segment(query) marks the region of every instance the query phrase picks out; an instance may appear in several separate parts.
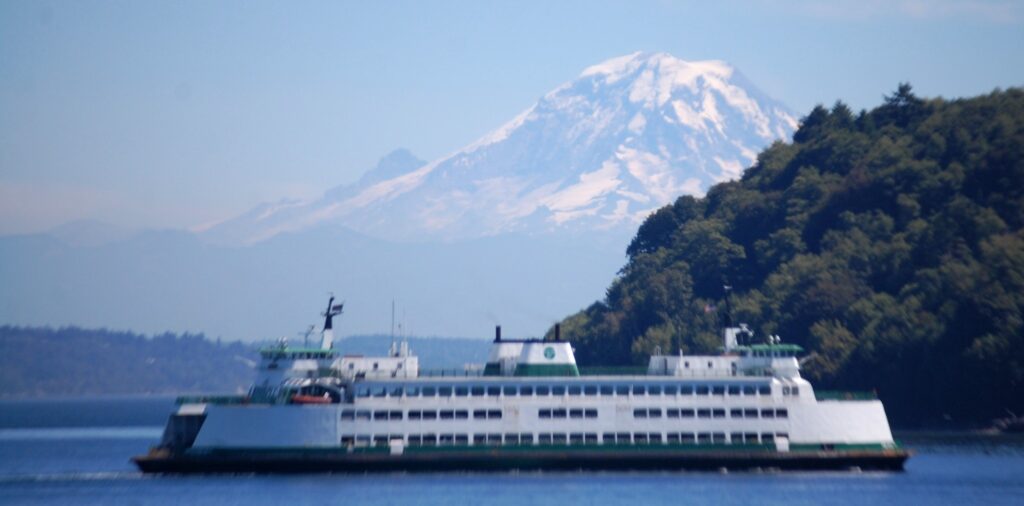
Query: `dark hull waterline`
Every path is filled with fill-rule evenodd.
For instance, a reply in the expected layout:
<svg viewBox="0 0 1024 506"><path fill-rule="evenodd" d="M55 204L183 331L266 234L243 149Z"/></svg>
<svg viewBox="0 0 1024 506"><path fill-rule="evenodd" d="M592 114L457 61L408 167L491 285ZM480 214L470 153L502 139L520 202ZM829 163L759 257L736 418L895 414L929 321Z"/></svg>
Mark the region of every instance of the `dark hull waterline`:
<svg viewBox="0 0 1024 506"><path fill-rule="evenodd" d="M877 451L765 452L609 451L569 452L563 451L475 452L445 451L407 453L403 455L352 453L342 450L334 452L226 451L205 454L157 455L136 456L133 460L143 473L303 473L436 472L457 471L492 472L548 470L557 471L601 470L622 471L660 471L671 470L720 471L780 470L793 471L836 470L901 471L909 453L899 449Z"/></svg>

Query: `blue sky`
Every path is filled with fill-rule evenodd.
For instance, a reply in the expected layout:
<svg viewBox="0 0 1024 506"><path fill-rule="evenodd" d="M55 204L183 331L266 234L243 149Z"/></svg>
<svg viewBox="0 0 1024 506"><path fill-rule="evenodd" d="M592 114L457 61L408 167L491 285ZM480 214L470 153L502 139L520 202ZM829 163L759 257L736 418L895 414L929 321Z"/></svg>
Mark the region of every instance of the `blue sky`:
<svg viewBox="0 0 1024 506"><path fill-rule="evenodd" d="M720 59L730 62L764 91L803 115L812 105L842 99L857 109L874 106L901 81L910 81L920 95L967 96L1024 84L1024 3L973 0L789 2L575 1L497 2L469 1L407 2L111 2L0 1L0 234L35 232L72 220L98 220L126 227L190 227L230 217L262 202L288 197L311 198L327 187L352 181L390 150L405 146L424 159L444 156L502 124L554 87L577 76L587 66L634 51L664 51L684 59Z"/></svg>

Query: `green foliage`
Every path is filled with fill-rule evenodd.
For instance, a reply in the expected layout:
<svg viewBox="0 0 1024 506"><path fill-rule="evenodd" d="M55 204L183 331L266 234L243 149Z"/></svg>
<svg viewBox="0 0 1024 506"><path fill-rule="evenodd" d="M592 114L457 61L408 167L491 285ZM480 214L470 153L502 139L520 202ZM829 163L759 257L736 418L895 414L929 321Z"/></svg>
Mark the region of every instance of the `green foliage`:
<svg viewBox="0 0 1024 506"><path fill-rule="evenodd" d="M746 322L763 334L776 334L809 350L804 372L821 388L876 389L898 424L982 423L1009 410L1024 412L1024 194L1024 90L1014 89L963 100L921 99L904 83L876 109L855 114L839 101L830 109L816 107L804 118L791 143L777 143L762 152L740 181L717 185L703 198L684 197L649 216L628 248L629 259L603 300L564 320L562 334L576 343L581 365L643 364L652 351L712 352L720 346L719 334L728 295L733 319Z"/></svg>

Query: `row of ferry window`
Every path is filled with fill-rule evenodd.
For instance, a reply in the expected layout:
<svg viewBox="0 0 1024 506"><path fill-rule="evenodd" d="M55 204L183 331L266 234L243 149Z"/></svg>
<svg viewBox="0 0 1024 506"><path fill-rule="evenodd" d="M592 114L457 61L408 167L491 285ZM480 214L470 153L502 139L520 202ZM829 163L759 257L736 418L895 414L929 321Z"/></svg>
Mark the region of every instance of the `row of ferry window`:
<svg viewBox="0 0 1024 506"><path fill-rule="evenodd" d="M469 419L472 412L472 419L502 419L502 411L497 409L472 410L474 411L464 410L408 410L407 415L408 420L436 420ZM403 412L399 410L343 410L341 414L341 420L363 420L390 421L403 419Z"/></svg>
<svg viewBox="0 0 1024 506"><path fill-rule="evenodd" d="M771 395L771 387L767 385L704 385L682 384L655 384L651 385L558 385L428 386L398 385L394 386L376 385L359 385L356 392L357 397L460 397L537 396L578 396L679 395L699 395L738 396ZM785 395L798 395L798 386L783 388Z"/></svg>
<svg viewBox="0 0 1024 506"><path fill-rule="evenodd" d="M726 410L722 408L700 408L696 409L682 408L668 408L663 411L666 418L726 418ZM788 410L784 408L775 409L769 408L760 409L754 408L734 408L729 410L729 418L788 418ZM663 413L662 408L638 408L633 411L634 418L661 418Z"/></svg>
<svg viewBox="0 0 1024 506"><path fill-rule="evenodd" d="M773 443L776 438L789 438L787 433L732 432L728 434L721 432L670 432L666 433L654 432L635 432L603 433L599 440L598 433L537 433L523 433L459 434L409 434L405 443L411 446L452 446L469 445L471 440L473 445L495 445L570 444L727 444L742 444ZM357 445L368 445L387 446L391 440L403 440L402 435L384 435L350 435L342 436L341 441L342 446Z"/></svg>

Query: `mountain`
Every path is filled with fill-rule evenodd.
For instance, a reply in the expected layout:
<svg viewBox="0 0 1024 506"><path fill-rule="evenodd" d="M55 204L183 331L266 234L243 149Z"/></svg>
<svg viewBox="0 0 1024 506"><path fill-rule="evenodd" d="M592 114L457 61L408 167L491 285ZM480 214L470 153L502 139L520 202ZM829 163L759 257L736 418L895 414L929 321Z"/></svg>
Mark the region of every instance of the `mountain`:
<svg viewBox="0 0 1024 506"><path fill-rule="evenodd" d="M290 335L319 320L317 312L329 290L348 300L346 317L339 322L339 335L384 333L389 327L391 301L398 299L400 321L415 335L490 337L494 324L502 324L508 337L535 337L564 315L577 310L603 294L609 276L626 262L625 249L640 219L681 194L701 195L714 182L737 177L759 149L790 134L795 122L784 107L761 94L734 69L722 62L686 62L664 54L637 54L598 64L544 96L517 118L453 155L426 163L404 149L391 153L355 183L332 188L311 202L288 200L265 204L200 232L143 230L123 235L62 229L59 239L47 234L0 237L0 322L22 325L71 325L126 328L148 333L201 331L228 339L273 339Z"/></svg>
<svg viewBox="0 0 1024 506"><path fill-rule="evenodd" d="M720 328L730 307L733 322L747 322L760 336L777 335L808 350L802 373L822 389L876 390L893 420L901 425L984 424L1009 412L1024 413L1024 188L1024 89L1012 89L965 100L920 99L904 84L879 107L855 115L842 102L829 109L818 106L805 117L792 143L772 145L738 181L716 185L704 198L682 197L644 221L629 248L630 260L607 290L605 298L562 322L562 335L574 342L580 364L645 363L652 350L707 352L721 347Z"/></svg>
<svg viewBox="0 0 1024 506"><path fill-rule="evenodd" d="M306 203L288 201L260 207L203 232L218 242L254 243L284 232L295 232L331 222L367 235L396 240L457 240L493 236L511 232L528 234L593 232L616 228L632 230L651 212L682 194L702 195L711 184L737 178L755 159L757 152L777 139L788 139L797 123L783 105L765 96L730 65L717 61L688 62L663 53L635 53L586 68L578 78L554 89L514 119L452 155L425 164L406 152L392 153L357 183L332 189L320 199Z"/></svg>

